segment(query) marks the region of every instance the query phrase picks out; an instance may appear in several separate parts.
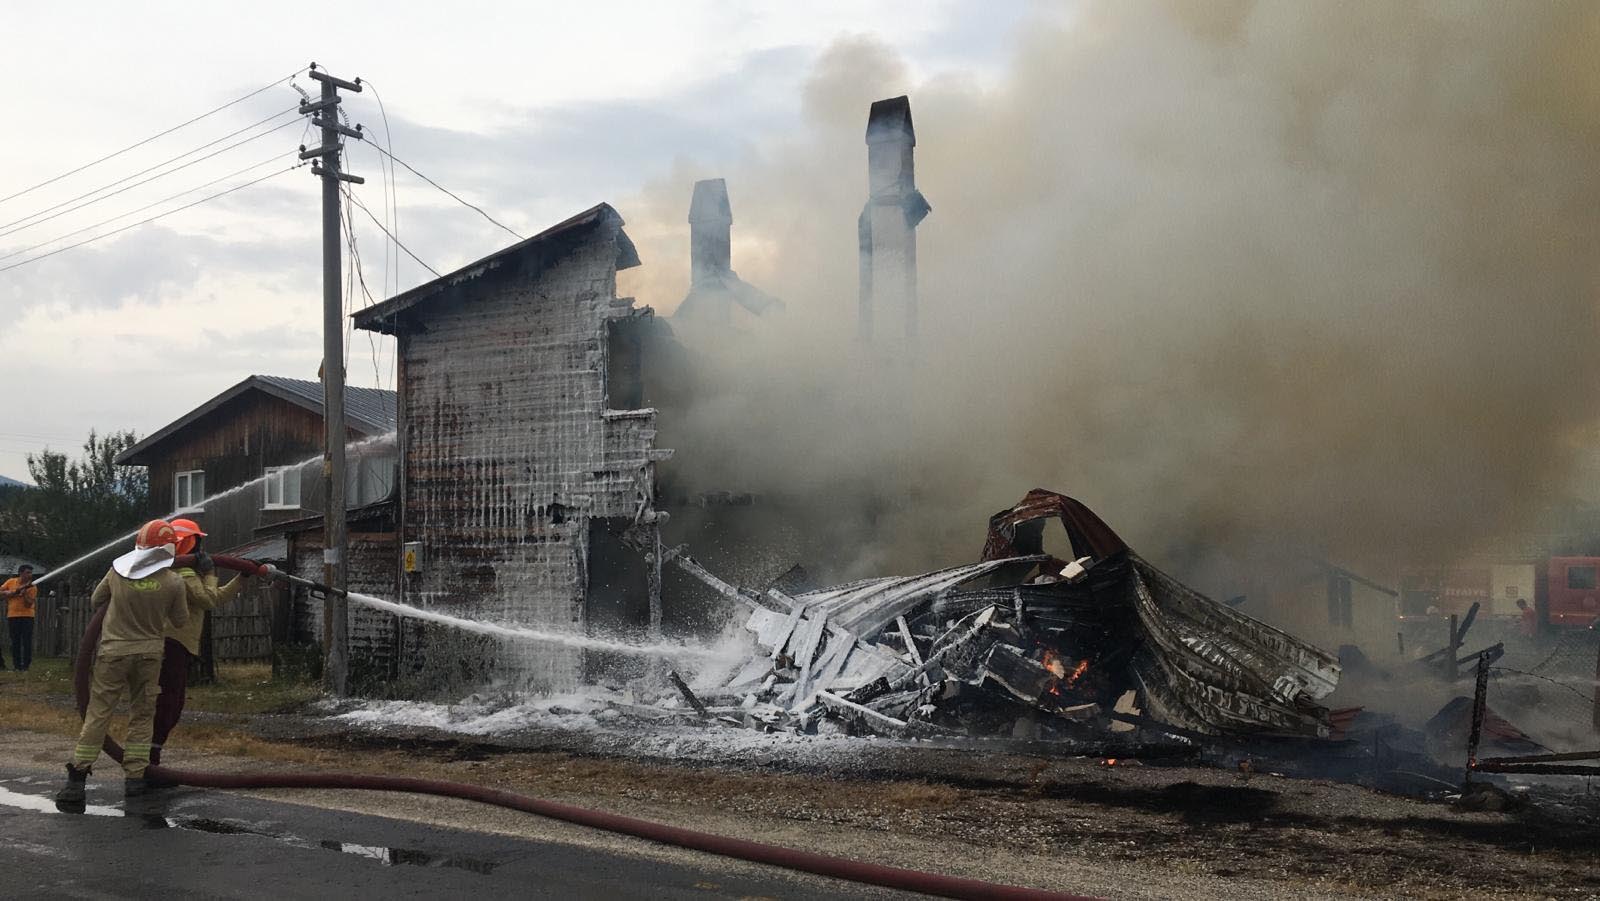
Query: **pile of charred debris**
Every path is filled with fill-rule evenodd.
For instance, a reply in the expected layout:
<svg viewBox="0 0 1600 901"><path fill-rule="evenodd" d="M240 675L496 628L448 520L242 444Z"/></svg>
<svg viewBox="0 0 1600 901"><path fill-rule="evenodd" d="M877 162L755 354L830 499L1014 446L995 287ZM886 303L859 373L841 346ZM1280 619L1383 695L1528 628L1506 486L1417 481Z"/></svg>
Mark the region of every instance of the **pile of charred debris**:
<svg viewBox="0 0 1600 901"><path fill-rule="evenodd" d="M1497 646L1457 660L1468 621L1454 628L1447 649L1415 662L1415 669L1447 673L1443 686L1477 670L1478 697L1456 697L1421 729L1405 727L1393 715L1323 705L1345 671L1339 658L1186 587L1142 558L1091 510L1071 497L1040 489L991 518L983 553L976 563L913 576L879 578L803 592L735 587L709 572L679 548L663 557L748 611L744 627L754 635L753 652L725 678L692 687L672 672L677 694L652 710L670 719L771 731L831 731L928 740L949 747L986 747L1148 761L1197 762L1254 772L1338 779L1411 795L1453 796L1461 792L1468 756L1549 752L1484 705L1484 674L1503 649ZM1044 552L1044 527L1054 519L1064 527L1074 559L1061 559ZM1358 654L1348 660L1363 683L1381 673Z"/></svg>
<svg viewBox="0 0 1600 901"><path fill-rule="evenodd" d="M679 550L666 552L667 559L748 610L747 626L757 650L729 677L715 686L678 684L685 716L757 729L813 732L821 728L897 737L979 738L1072 743L1082 754L1135 742L1244 758L1315 756L1326 769L1330 747L1367 743L1350 736L1356 710L1335 711L1318 702L1335 690L1342 670L1334 656L1200 594L1150 565L1084 504L1060 494L1035 489L1014 507L994 515L978 562L915 576L879 578L793 594L774 588L755 590L727 584ZM1060 559L1044 552L1044 526L1053 519L1064 526L1074 559Z"/></svg>

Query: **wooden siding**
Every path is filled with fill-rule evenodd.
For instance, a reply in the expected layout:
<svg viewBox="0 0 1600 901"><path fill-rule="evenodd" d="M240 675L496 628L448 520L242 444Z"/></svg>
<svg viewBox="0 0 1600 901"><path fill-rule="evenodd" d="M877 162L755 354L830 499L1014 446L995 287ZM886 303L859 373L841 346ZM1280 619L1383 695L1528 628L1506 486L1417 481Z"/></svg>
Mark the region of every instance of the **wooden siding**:
<svg viewBox="0 0 1600 901"><path fill-rule="evenodd" d="M403 601L475 618L537 624L573 631L584 630L590 517L622 517L632 521L651 511L654 497L654 411L608 411L608 324L637 314L630 300L615 298L616 239L603 236L580 245L530 278L514 270L462 285L401 341L402 475L402 540L422 543L422 570L403 582ZM495 671L536 687L571 687L582 674L581 654L551 647L505 647L498 650ZM453 670L463 646L429 630L407 639L403 666L421 674L432 664Z"/></svg>
<svg viewBox="0 0 1600 901"><path fill-rule="evenodd" d="M160 448L161 454L150 466L152 516L168 516L172 509L175 474L195 470L205 471L207 500L196 519L208 533L207 549L217 552L252 541L256 528L295 519L321 508L322 491L320 456L324 439L323 416L284 400L258 391L251 390L172 435ZM258 483L229 496L218 497L231 489L259 479L268 467L301 464L301 505L294 509L265 509L264 487ZM369 437L352 427L349 440L359 441Z"/></svg>
<svg viewBox="0 0 1600 901"><path fill-rule="evenodd" d="M398 625L394 616L353 603L349 607L349 633L352 677L368 686L392 676L395 668ZM351 532L348 536L347 584L349 590L390 599L395 595L399 551L396 532ZM295 534L291 549L290 572L321 582L323 576L323 532L316 530ZM294 636L297 641L320 644L322 640L323 600L311 597L304 589L297 589L294 598Z"/></svg>

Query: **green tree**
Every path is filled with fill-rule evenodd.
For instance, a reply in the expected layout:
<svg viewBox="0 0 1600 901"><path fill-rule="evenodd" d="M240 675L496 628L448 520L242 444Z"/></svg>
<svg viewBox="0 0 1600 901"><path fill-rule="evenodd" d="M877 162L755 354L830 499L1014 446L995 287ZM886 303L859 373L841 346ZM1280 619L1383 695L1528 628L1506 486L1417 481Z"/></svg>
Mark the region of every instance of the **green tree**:
<svg viewBox="0 0 1600 901"><path fill-rule="evenodd" d="M116 456L139 440L131 430L103 436L92 430L78 459L70 459L63 453L46 449L26 459L35 488L0 497L0 549L26 557L35 558L48 565L57 565L137 527L147 510L148 476L144 467L123 467L113 463Z"/></svg>

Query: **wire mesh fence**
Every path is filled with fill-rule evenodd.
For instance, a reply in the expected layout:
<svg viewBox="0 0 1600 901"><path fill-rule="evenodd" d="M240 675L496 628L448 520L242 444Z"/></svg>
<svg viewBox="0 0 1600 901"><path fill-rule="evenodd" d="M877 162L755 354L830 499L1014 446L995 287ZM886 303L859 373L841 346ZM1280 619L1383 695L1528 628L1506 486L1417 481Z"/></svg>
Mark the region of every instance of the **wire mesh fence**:
<svg viewBox="0 0 1600 901"><path fill-rule="evenodd" d="M1507 659L1498 659L1484 654L1473 664L1476 680L1473 732L1478 744L1469 751L1476 757L1521 756L1570 752L1600 747L1597 695L1597 658L1600 654L1600 633L1584 630L1558 634L1532 651Z"/></svg>

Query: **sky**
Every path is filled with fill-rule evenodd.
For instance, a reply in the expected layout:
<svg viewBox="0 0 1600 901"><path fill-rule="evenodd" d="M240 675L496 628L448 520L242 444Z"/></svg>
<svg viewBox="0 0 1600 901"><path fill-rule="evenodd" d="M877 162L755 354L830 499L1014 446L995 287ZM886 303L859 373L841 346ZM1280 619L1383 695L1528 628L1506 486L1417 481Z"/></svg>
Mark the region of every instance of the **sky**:
<svg viewBox="0 0 1600 901"><path fill-rule="evenodd" d="M628 201L680 171L714 171L799 128L808 73L839 42L869 40L892 50L904 66L895 83L958 79L978 86L995 77L1034 16L1070 8L1011 0L902 0L793 3L695 2L341 4L330 18L293 13L286 7L233 3L31 5L10 9L0 73L14 87L7 104L12 123L0 180L0 290L7 349L0 403L0 475L27 479L26 455L46 447L75 452L90 430L152 432L253 373L315 379L321 356L320 214L317 182L305 167L289 171L297 145L314 142L291 110L298 98L287 77L313 60L343 78L362 77L373 89L347 98L346 115L407 162L525 236L603 200L629 216ZM376 151L352 141L345 168L368 179L355 196L381 220L392 198L399 241L443 273L498 250L515 239L469 209L399 169L391 199ZM345 303L358 307L431 278L358 211L352 217L366 291L352 290ZM393 387L392 347L361 332L348 339L350 383ZM33 187L276 81L283 83L171 134L41 187ZM45 258L40 256L260 178L257 184ZM638 301L669 309L679 298L640 296ZM314 92L318 86L301 74L292 83Z"/></svg>

